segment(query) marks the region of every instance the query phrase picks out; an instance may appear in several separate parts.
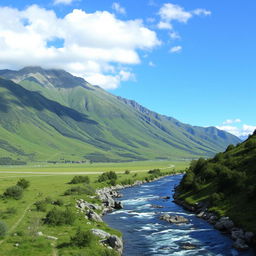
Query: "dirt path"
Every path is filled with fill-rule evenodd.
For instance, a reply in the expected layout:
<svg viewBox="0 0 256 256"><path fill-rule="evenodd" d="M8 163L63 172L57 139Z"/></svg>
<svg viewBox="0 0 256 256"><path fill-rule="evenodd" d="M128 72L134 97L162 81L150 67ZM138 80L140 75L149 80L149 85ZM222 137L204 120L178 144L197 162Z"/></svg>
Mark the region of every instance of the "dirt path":
<svg viewBox="0 0 256 256"><path fill-rule="evenodd" d="M25 216L29 208L31 207L33 203L31 204L29 204L24 210L21 216L20 217L13 225L8 231L6 237L4 239L0 241L0 245L7 239L8 235L12 233L18 226Z"/></svg>

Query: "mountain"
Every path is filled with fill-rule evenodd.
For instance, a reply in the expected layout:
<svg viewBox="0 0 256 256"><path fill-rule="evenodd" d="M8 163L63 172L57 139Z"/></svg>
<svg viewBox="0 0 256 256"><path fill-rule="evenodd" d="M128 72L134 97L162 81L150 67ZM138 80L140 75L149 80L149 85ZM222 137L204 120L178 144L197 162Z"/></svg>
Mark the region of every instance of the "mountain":
<svg viewBox="0 0 256 256"><path fill-rule="evenodd" d="M246 141L236 146L230 145L225 152L216 154L214 158L206 160L201 158L197 161L193 161L189 169L177 190L179 199L184 200L189 204L208 205L208 210L216 212L219 216L228 216L234 221L236 225L248 231L256 232L256 219L255 221L256 206L256 130Z"/></svg>
<svg viewBox="0 0 256 256"><path fill-rule="evenodd" d="M173 118L161 115L147 109L135 102L112 95L99 87L91 85L81 78L76 77L62 70L51 69L47 70L39 67L27 67L18 71L6 70L0 71L0 124L0 154L6 157L19 157L30 161L43 160L61 161L66 160L117 161L156 159L189 159L203 156L208 157L217 152L223 151L229 144L236 144L240 142L238 138L228 133L212 127L205 128L184 124Z"/></svg>

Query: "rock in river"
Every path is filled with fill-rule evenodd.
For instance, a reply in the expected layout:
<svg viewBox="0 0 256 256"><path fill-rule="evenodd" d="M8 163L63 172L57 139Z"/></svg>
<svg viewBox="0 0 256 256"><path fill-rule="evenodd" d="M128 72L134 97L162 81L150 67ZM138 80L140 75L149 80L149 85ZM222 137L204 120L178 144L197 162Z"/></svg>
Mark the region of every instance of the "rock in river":
<svg viewBox="0 0 256 256"><path fill-rule="evenodd" d="M164 214L159 217L161 218L159 219L164 220L172 224L188 223L189 221L188 219L182 216L176 215L175 215Z"/></svg>

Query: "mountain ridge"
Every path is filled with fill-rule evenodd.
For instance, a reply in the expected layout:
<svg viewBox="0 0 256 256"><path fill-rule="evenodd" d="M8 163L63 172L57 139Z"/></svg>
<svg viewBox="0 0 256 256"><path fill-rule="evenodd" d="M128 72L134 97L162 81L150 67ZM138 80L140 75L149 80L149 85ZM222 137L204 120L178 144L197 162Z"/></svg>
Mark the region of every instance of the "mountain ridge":
<svg viewBox="0 0 256 256"><path fill-rule="evenodd" d="M78 136L81 140L76 142L83 148L85 154L68 154L70 158L79 158L83 157L97 162L101 158L110 161L114 160L118 161L131 160L162 159L171 159L196 158L200 156L210 156L217 152L225 149L228 144L241 142L238 138L232 135L213 127L205 128L184 124L173 118L162 115L152 111L144 107L137 102L113 95L96 86L91 85L82 78L75 77L65 71L52 69L46 70L39 67L27 67L19 71L1 70L0 75L4 79L0 80L2 84L8 84L5 79L8 79L16 82L6 87L0 84L0 88L7 90L15 98L17 104L20 100L21 95L15 94L11 87L17 87L17 83L26 91L22 91L26 94L25 100L30 101L29 97L33 97L30 92L39 93L41 97L36 94L44 104L48 104L57 106L64 112L65 107L83 115L89 120L93 120L94 124L88 124L74 120L70 117L58 115L58 111L54 112L44 111L44 125L49 129L53 128L62 136L67 137L66 133L61 133L55 126L60 126L62 131L67 129L71 134L75 133L76 140ZM0 91L1 99L0 110L0 114L4 112L6 106L5 101L9 104L16 102L10 102L3 92ZM14 112L21 112L17 105L12 105ZM57 160L61 159L60 155L67 157L65 152L61 152L56 158ZM34 110L33 115L38 116L42 115L39 110ZM32 127L34 127L31 117L27 117ZM13 119L11 123L17 125ZM58 120L58 124L55 122L52 120ZM6 121L10 127L10 121ZM23 136L21 131L19 136ZM47 80L46 84L43 83Z"/></svg>

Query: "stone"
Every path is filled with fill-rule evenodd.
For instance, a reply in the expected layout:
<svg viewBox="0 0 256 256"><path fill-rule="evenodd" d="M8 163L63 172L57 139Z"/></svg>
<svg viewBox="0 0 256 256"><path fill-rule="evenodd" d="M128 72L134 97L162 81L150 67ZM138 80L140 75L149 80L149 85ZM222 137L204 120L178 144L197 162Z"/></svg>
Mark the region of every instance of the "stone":
<svg viewBox="0 0 256 256"><path fill-rule="evenodd" d="M101 238L101 239L105 239L111 236L110 234L100 229L92 229L91 232L95 235Z"/></svg>
<svg viewBox="0 0 256 256"><path fill-rule="evenodd" d="M173 215L165 214L161 216L160 215L160 219L164 220L172 224L176 224L187 223L190 221L188 219L182 216L177 215Z"/></svg>
<svg viewBox="0 0 256 256"><path fill-rule="evenodd" d="M96 222L103 222L102 218L95 212L91 210L89 210L88 214L87 212L87 217L91 220L95 221Z"/></svg>
<svg viewBox="0 0 256 256"><path fill-rule="evenodd" d="M105 243L109 245L109 246L117 251L121 254L123 250L123 243L121 239L115 235L111 235L106 241L105 239Z"/></svg>
<svg viewBox="0 0 256 256"><path fill-rule="evenodd" d="M233 247L239 250L243 250L241 251L249 249L249 247L245 242L245 241L239 238L234 242Z"/></svg>
<svg viewBox="0 0 256 256"><path fill-rule="evenodd" d="M159 198L164 199L166 200L170 199L170 196L163 196Z"/></svg>
<svg viewBox="0 0 256 256"><path fill-rule="evenodd" d="M215 227L216 229L221 230L228 230L228 231L232 229L234 226L234 225L233 221L228 218L230 217L222 217L216 222Z"/></svg>
<svg viewBox="0 0 256 256"><path fill-rule="evenodd" d="M15 247L19 247L20 244L19 243L15 243L14 247L15 245Z"/></svg>
<svg viewBox="0 0 256 256"><path fill-rule="evenodd" d="M36 232L36 236L43 236L43 234L40 230L39 232Z"/></svg>
<svg viewBox="0 0 256 256"><path fill-rule="evenodd" d="M231 238L234 240L240 239L244 240L245 238L244 231L241 229L233 229L231 232Z"/></svg>
<svg viewBox="0 0 256 256"><path fill-rule="evenodd" d="M115 201L115 205L114 208L117 209L123 209L123 207L122 202L118 201Z"/></svg>
<svg viewBox="0 0 256 256"><path fill-rule="evenodd" d="M53 236L46 236L47 239L52 240L56 240L54 241L58 240L58 238Z"/></svg>
<svg viewBox="0 0 256 256"><path fill-rule="evenodd" d="M181 249L188 250L192 250L197 248L197 246L188 242L186 243L182 243L180 246Z"/></svg>
<svg viewBox="0 0 256 256"><path fill-rule="evenodd" d="M254 236L254 233L252 232L245 232L244 236L245 240L247 243L251 243Z"/></svg>

